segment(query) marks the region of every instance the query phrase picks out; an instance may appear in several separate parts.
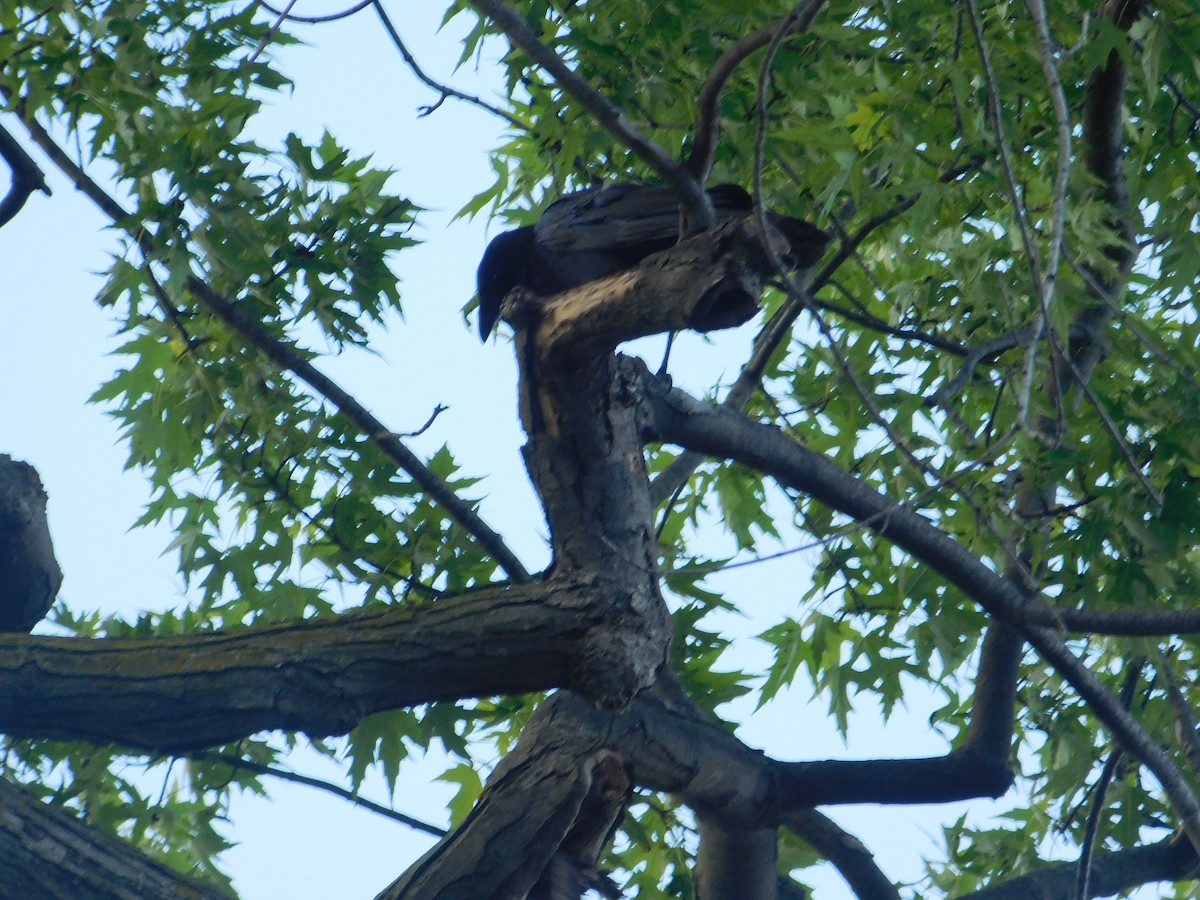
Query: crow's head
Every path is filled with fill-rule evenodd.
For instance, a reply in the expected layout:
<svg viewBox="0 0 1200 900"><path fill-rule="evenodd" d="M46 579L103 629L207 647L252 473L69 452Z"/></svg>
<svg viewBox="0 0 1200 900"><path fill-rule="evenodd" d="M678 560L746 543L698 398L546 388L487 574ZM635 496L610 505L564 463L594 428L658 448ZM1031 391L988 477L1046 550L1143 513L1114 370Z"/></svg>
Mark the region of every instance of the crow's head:
<svg viewBox="0 0 1200 900"><path fill-rule="evenodd" d="M485 342L489 336L499 315L501 303L506 295L524 279L534 246L534 230L531 225L500 234L491 241L486 249L477 271L477 289L479 298L478 319L480 338Z"/></svg>

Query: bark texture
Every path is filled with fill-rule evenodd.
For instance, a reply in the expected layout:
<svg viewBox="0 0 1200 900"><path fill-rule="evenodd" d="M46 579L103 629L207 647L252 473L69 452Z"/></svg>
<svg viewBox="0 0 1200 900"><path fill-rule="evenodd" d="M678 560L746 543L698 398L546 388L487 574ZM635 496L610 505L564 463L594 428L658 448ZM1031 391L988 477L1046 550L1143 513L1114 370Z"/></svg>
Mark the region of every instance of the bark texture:
<svg viewBox="0 0 1200 900"><path fill-rule="evenodd" d="M227 900L228 895L210 886L192 880L147 857L127 843L94 830L67 811L46 806L16 786L0 778L0 896L44 900L146 900L150 898L176 898L180 900Z"/></svg>

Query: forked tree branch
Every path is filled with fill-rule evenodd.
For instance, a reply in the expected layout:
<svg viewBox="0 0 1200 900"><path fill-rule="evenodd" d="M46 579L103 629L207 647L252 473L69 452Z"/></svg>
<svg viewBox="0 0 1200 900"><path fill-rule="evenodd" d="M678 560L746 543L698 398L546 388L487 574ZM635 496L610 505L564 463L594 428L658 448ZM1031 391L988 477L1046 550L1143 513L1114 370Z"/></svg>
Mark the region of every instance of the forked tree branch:
<svg viewBox="0 0 1200 900"><path fill-rule="evenodd" d="M791 441L776 427L755 423L732 411L705 404L647 377L642 382L651 407L649 430L654 438L713 456L743 463L856 519L940 573L990 614L1017 627L1038 652L1078 693L1129 754L1136 756L1157 778L1193 842L1200 846L1200 804L1188 780L1164 751L1053 630L1031 624L1031 610L1049 611L1048 606L983 564L980 560L927 520L888 499L821 456Z"/></svg>
<svg viewBox="0 0 1200 900"><path fill-rule="evenodd" d="M702 184L706 183L710 174L718 144L720 125L720 103L726 83L739 64L755 52L771 43L781 28L787 28L786 36L791 37L807 32L825 0L807 0L805 7L798 15L790 15L780 22L765 26L741 38L723 53L712 68L697 98L697 115L692 127L693 145L686 164L688 171Z"/></svg>

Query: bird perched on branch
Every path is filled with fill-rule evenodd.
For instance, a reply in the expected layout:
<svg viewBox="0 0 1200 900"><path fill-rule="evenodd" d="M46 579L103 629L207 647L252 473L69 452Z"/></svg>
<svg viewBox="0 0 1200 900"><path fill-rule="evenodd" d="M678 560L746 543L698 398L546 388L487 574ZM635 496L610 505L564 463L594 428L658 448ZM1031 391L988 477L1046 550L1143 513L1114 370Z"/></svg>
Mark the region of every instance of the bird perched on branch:
<svg viewBox="0 0 1200 900"><path fill-rule="evenodd" d="M668 249L679 242L680 208L678 196L670 187L642 184L612 184L567 195L549 206L537 223L500 234L489 243L477 271L480 339L486 341L494 326L504 297L517 285L542 296L554 295L636 266L649 255ZM767 219L785 238L790 249L784 262L792 269L810 268L822 255L830 236L804 220L770 213ZM753 213L751 196L738 185L724 184L707 190L718 224Z"/></svg>

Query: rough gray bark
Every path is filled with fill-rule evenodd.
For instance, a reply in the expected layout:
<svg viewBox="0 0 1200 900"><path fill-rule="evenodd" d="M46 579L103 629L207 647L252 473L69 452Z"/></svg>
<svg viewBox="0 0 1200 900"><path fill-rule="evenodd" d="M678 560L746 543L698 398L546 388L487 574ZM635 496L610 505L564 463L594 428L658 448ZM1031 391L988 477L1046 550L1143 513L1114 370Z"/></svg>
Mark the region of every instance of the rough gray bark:
<svg viewBox="0 0 1200 900"><path fill-rule="evenodd" d="M696 867L696 887L698 900L723 900L734 897L744 900L774 900L777 894L776 858L777 854L777 834L775 828L752 829L733 829L725 827L719 820L702 817L698 820L700 842Z"/></svg>
<svg viewBox="0 0 1200 900"><path fill-rule="evenodd" d="M219 900L228 896L210 886L192 880L147 857L127 843L94 830L66 810L50 808L16 786L0 778L0 896L44 900L146 900L150 898L177 898L181 900Z"/></svg>
<svg viewBox="0 0 1200 900"><path fill-rule="evenodd" d="M314 736L345 733L369 713L443 699L527 692L577 684L586 691L578 661L600 654L592 592L577 583L561 581L481 591L418 606L371 608L316 619L176 638L84 640L46 637L0 637L0 732L16 736L86 739L99 743L115 742L164 752L194 750L238 739L263 729L297 730Z"/></svg>

